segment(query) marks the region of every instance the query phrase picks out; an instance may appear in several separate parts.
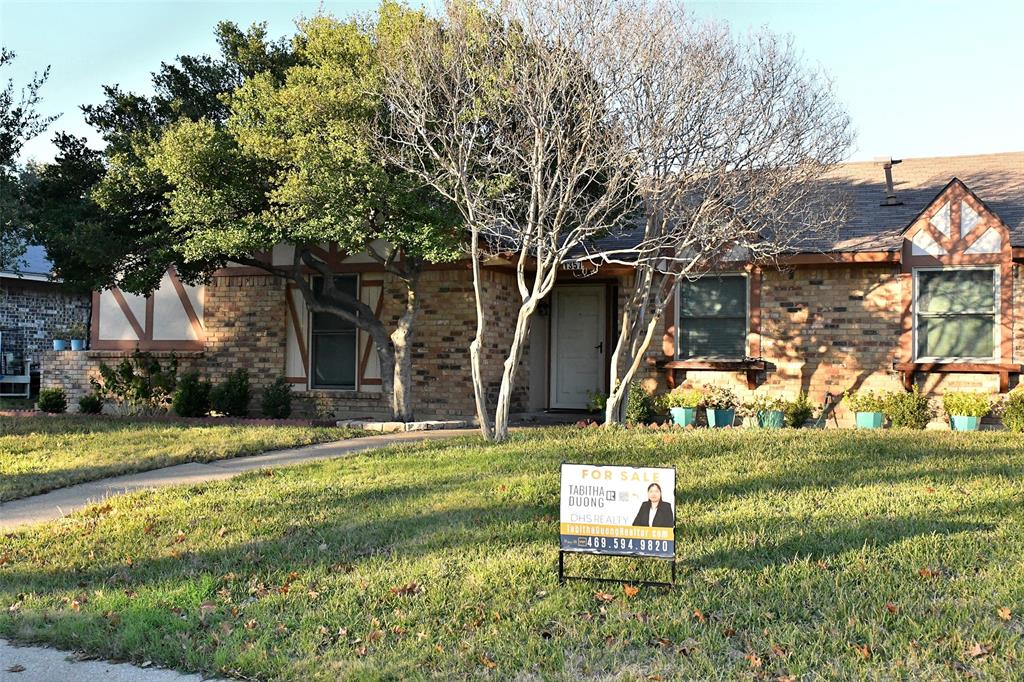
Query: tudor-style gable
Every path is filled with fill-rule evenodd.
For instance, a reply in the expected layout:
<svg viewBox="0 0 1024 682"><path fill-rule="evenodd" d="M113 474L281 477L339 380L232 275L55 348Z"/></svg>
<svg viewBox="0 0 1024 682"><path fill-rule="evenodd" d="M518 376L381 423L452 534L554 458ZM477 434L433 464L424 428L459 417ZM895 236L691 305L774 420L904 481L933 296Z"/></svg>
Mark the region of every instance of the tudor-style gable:
<svg viewBox="0 0 1024 682"><path fill-rule="evenodd" d="M966 264L979 264L1009 262L1012 252L1009 230L1002 220L987 207L983 201L958 178L953 178L928 207L923 210L907 229L904 235L902 260L905 272L916 266Z"/></svg>
<svg viewBox="0 0 1024 682"><path fill-rule="evenodd" d="M898 369L903 373L905 386L912 385L914 372L990 372L999 374L1001 390L1006 390L1010 374L1019 372L1020 366L1013 364L1013 268L1011 234L1005 223L961 180L953 178L906 229L902 246L902 323Z"/></svg>

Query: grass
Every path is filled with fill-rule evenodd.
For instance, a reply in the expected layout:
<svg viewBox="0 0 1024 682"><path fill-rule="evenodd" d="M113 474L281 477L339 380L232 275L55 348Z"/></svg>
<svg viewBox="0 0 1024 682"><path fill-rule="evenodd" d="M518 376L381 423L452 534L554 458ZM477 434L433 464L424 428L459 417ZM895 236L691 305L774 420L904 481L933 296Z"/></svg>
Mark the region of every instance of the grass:
<svg viewBox="0 0 1024 682"><path fill-rule="evenodd" d="M1012 434L833 431L620 433L565 428L518 434L507 444L486 447L473 438L413 445L204 485L125 496L55 523L8 535L0 543L0 635L120 659L154 662L190 671L258 679L579 678L652 679L956 679L1021 679L1024 653L1024 438ZM557 585L558 464L561 460L676 466L678 583L676 589L642 588L630 598L620 586L580 582ZM665 578L663 562L572 556L568 570L630 578Z"/></svg>
<svg viewBox="0 0 1024 682"><path fill-rule="evenodd" d="M289 426L202 425L144 422L120 419L72 417L0 417L0 502L23 497L74 484L132 472L144 471L185 462L205 462L281 448L342 439L356 434L350 429Z"/></svg>

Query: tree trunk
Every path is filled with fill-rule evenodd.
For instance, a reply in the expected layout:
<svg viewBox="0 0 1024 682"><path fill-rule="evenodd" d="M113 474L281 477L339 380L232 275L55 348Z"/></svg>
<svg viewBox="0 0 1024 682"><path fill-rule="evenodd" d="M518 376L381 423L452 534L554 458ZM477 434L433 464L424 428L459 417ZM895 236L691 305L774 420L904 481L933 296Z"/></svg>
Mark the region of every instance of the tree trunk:
<svg viewBox="0 0 1024 682"><path fill-rule="evenodd" d="M515 373L522 356L523 347L529 331L531 317L536 307L536 299L532 298L522 305L517 316L515 332L509 349L509 353L504 363L502 379L495 412L494 433L494 441L501 442L507 440L511 401L515 383Z"/></svg>
<svg viewBox="0 0 1024 682"><path fill-rule="evenodd" d="M630 364L623 373L618 386L610 392L606 405L606 426L621 423L625 417L625 401L629 394L629 388L649 348L657 326L661 319L663 313L659 310L654 313L644 329L644 336L637 338L634 333L630 339L631 357ZM622 353L618 345L611 361L619 364Z"/></svg>
<svg viewBox="0 0 1024 682"><path fill-rule="evenodd" d="M414 324L419 308L417 289L419 273L414 273L407 281L405 309L391 337L395 356L395 364L393 374L393 389L391 401L391 407L395 420L409 422L414 420L414 413L412 399L411 347Z"/></svg>
<svg viewBox="0 0 1024 682"><path fill-rule="evenodd" d="M486 391L482 374L482 359L481 355L485 330L485 320L482 299L482 289L481 272L479 260L479 229L474 225L472 232L471 255L477 323L475 336L470 346L470 356L473 388L477 415L482 435L486 441L494 441L494 436L490 423L486 400Z"/></svg>

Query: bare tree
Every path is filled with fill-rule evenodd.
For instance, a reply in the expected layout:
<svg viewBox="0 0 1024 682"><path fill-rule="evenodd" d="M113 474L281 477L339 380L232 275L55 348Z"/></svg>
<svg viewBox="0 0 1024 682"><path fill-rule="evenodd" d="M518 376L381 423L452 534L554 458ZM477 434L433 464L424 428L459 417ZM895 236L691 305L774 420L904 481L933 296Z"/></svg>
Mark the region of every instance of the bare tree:
<svg viewBox="0 0 1024 682"><path fill-rule="evenodd" d="M625 0L615 3L604 25L605 39L590 56L593 69L603 83L626 136L640 211L617 248L592 247L584 258L601 263L625 263L636 269L620 313L617 338L610 359L610 394L606 407L607 425L621 420L628 388L640 368L664 312L681 278L694 278L724 262L770 261L835 228L845 208L824 177L844 157L852 141L849 118L832 94L829 81L820 72L806 69L790 42L764 31L739 39L731 35L727 27L693 21L678 3Z"/></svg>
<svg viewBox="0 0 1024 682"><path fill-rule="evenodd" d="M476 336L470 350L477 413L485 439L506 440L510 407L518 368L535 310L554 286L560 266L579 245L611 229L628 207L634 192L626 136L607 89L597 77L587 56L597 52L611 14L609 2L531 2L524 0L485 6L450 1L441 20L415 22L391 46L384 46L382 89L389 117L387 149L396 150L393 161L414 172L458 206L469 228L477 318ZM492 426L486 401L480 353L487 330L480 267L482 253L501 253L514 263L519 304L513 337L507 349Z"/></svg>

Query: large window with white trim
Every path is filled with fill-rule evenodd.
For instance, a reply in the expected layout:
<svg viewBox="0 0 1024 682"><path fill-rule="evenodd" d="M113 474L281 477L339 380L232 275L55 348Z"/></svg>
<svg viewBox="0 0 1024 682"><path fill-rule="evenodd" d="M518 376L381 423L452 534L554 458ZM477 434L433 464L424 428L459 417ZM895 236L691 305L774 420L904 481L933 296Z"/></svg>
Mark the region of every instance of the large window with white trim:
<svg viewBox="0 0 1024 682"><path fill-rule="evenodd" d="M338 390L354 390L356 386L357 362L357 330L353 324L333 314L316 312L311 314L310 335L311 387ZM355 274L335 276L335 288L358 298L358 278ZM318 293L323 289L323 278L314 278L313 283L314 290Z"/></svg>
<svg viewBox="0 0 1024 682"><path fill-rule="evenodd" d="M738 360L746 356L748 325L748 279L742 274L705 276L693 281L681 281L677 291L677 358L682 359Z"/></svg>
<svg viewBox="0 0 1024 682"><path fill-rule="evenodd" d="M950 361L955 360L992 360L998 356L999 275L996 268L980 267L976 268L921 268L914 271L914 331L916 360Z"/></svg>

